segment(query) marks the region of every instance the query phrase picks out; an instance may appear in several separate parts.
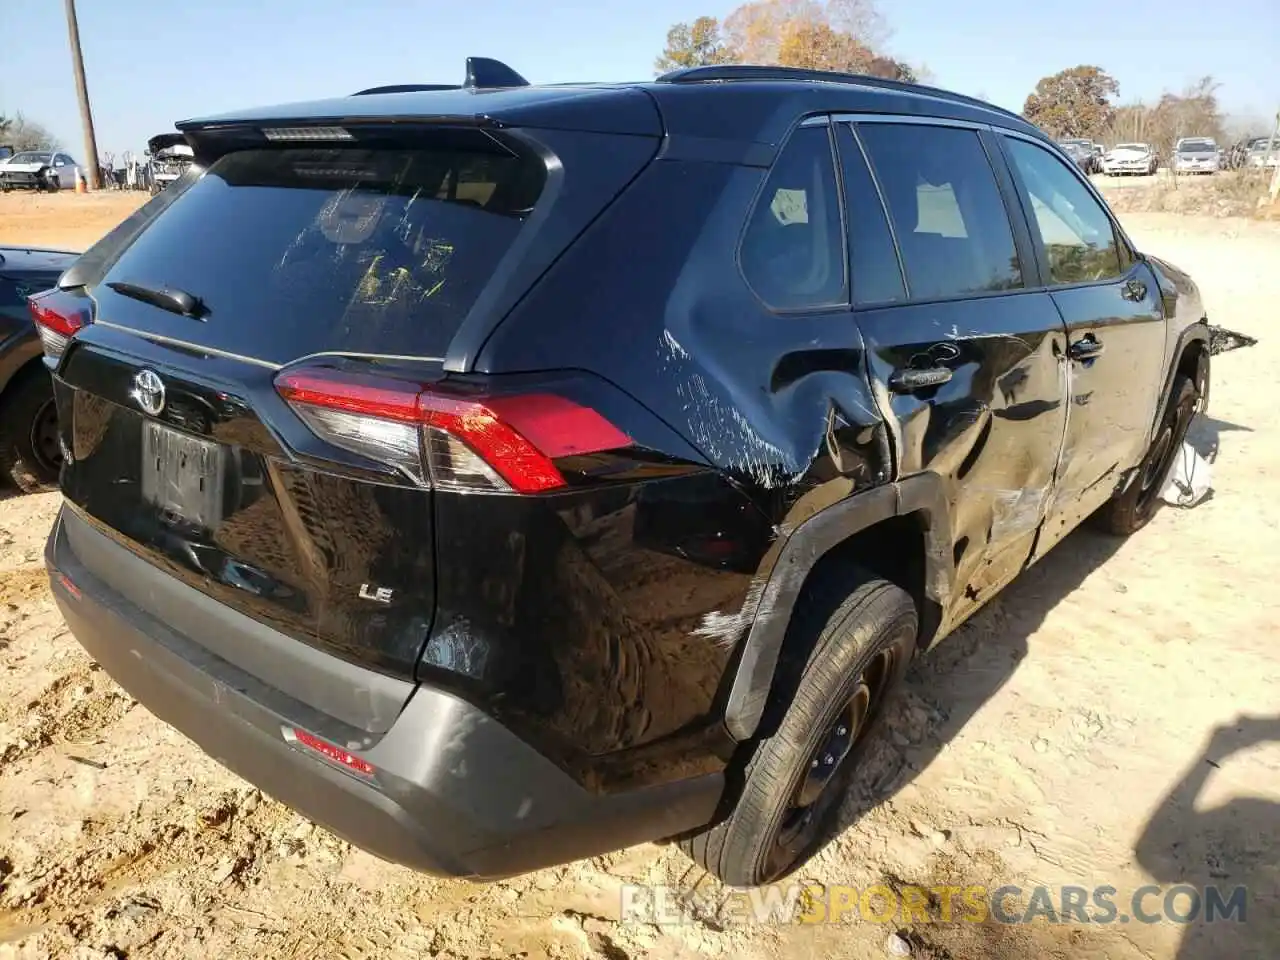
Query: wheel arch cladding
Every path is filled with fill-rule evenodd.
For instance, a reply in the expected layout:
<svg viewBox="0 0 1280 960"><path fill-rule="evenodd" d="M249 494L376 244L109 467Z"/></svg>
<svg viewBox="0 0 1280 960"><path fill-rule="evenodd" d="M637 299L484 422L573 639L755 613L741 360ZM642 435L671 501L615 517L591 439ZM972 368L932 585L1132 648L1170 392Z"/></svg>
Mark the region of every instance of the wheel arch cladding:
<svg viewBox="0 0 1280 960"><path fill-rule="evenodd" d="M1161 398L1150 426L1151 437L1163 419L1171 398L1173 383L1178 375L1187 375L1201 392L1199 410L1207 410L1209 387L1209 362L1210 350L1209 329L1205 322L1190 324L1180 333L1172 354L1172 360L1166 373Z"/></svg>
<svg viewBox="0 0 1280 960"><path fill-rule="evenodd" d="M818 577L839 574L853 576L858 568L901 585L916 602L921 624L916 649L925 649L937 636L952 589L952 569L947 539L949 508L940 477L928 472L870 489L839 502L797 526L783 545L762 593L756 613L743 646L728 694L724 720L731 737L740 742L755 736L768 704L775 695L775 682L791 619L805 596L805 588Z"/></svg>
<svg viewBox="0 0 1280 960"><path fill-rule="evenodd" d="M1207 413L1210 384L1210 343L1207 337L1192 337L1183 345L1175 366L1176 373L1189 377L1195 385L1199 394L1198 409L1203 413Z"/></svg>

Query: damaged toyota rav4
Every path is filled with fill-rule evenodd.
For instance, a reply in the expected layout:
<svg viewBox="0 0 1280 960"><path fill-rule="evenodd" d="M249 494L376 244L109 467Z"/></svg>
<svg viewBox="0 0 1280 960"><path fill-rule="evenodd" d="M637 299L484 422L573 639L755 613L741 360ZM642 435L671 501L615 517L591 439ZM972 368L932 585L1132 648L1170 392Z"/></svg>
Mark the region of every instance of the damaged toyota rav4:
<svg viewBox="0 0 1280 960"><path fill-rule="evenodd" d="M946 91L866 77L736 65L688 69L646 83L532 86L497 61L473 59L461 87L408 85L179 123L195 161L183 178L114 230L32 303L58 400L64 504L46 550L54 593L77 640L141 703L261 789L374 854L432 873L492 879L655 839L676 839L692 857L732 885L760 884L788 873L817 848L906 668L1087 518L1120 535L1142 527L1208 383L1207 325L1196 287L1183 273L1137 250L1068 155L1018 116Z"/></svg>

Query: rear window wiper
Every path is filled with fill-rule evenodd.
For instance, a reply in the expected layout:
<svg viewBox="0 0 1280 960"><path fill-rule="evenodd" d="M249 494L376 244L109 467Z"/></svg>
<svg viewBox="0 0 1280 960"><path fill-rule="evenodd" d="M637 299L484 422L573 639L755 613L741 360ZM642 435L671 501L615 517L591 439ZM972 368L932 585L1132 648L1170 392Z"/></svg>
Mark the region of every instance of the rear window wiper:
<svg viewBox="0 0 1280 960"><path fill-rule="evenodd" d="M155 288L123 281L113 281L106 284L110 289L120 294L152 305L176 314L199 320L204 320L208 312L202 300L184 291L165 287Z"/></svg>

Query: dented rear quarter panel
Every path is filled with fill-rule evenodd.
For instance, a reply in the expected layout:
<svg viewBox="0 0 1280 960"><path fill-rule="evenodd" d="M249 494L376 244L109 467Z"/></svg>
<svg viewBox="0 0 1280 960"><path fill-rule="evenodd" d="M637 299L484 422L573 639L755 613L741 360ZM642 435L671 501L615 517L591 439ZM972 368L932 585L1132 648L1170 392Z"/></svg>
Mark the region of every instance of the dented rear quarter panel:
<svg viewBox="0 0 1280 960"><path fill-rule="evenodd" d="M482 373L586 367L636 400L671 432L664 451L691 468L687 474L642 487L615 502L586 496L572 520L562 516L555 525L560 560L592 580L591 609L574 613L575 633L562 618L556 637L527 639L561 651L545 661L561 692L523 715L524 724L553 732L560 743L586 743L598 759L590 767L607 781L671 774L670 760L715 734L741 640L759 616L762 596L787 535L807 519L859 491L889 482L892 466L884 424L870 391L864 338L848 307L795 315L774 315L755 297L736 268L737 239L766 171L759 167L660 159L649 166L600 221L592 226L487 342L476 363Z"/></svg>

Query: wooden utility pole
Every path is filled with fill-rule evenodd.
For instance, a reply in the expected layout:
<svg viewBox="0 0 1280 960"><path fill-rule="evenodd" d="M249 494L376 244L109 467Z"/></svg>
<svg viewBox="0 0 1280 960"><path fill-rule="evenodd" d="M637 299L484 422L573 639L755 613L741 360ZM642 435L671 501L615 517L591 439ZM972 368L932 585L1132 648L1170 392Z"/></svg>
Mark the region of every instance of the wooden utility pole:
<svg viewBox="0 0 1280 960"><path fill-rule="evenodd" d="M74 0L65 0L65 4L73 67L81 116L86 156L83 165L86 171L89 188L97 190L101 188L101 181L95 132L86 83Z"/></svg>

